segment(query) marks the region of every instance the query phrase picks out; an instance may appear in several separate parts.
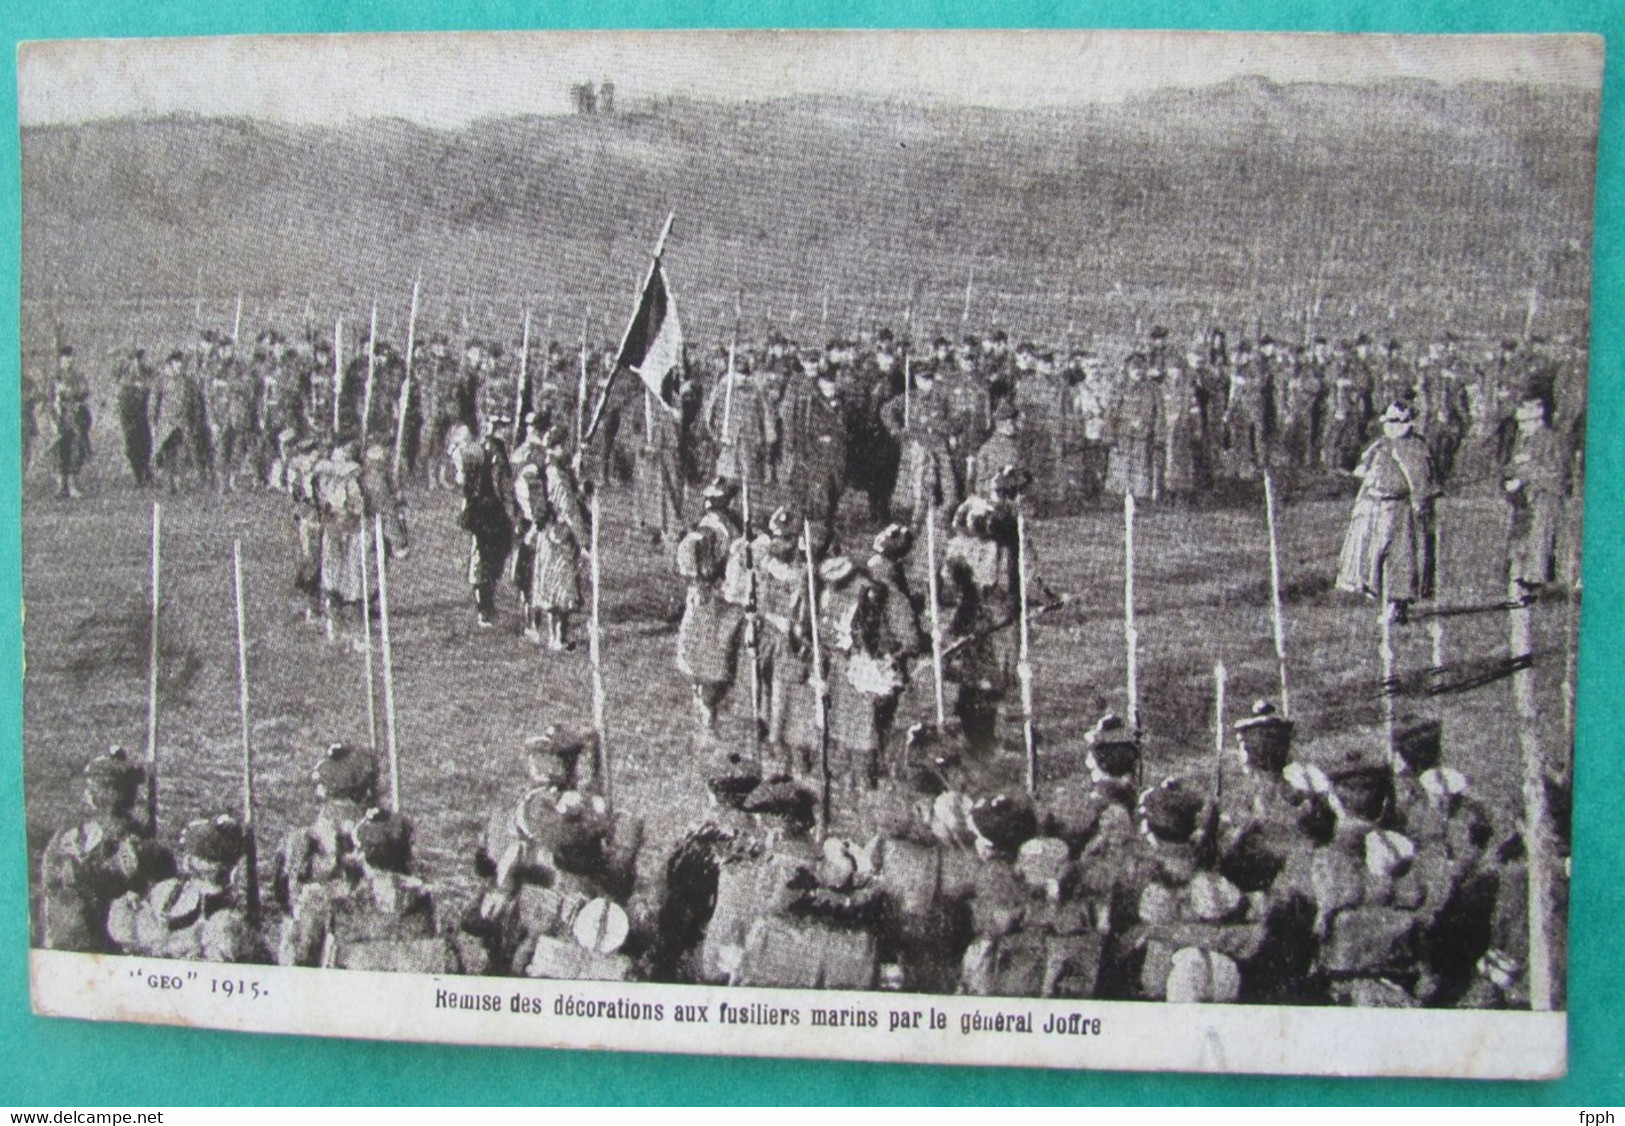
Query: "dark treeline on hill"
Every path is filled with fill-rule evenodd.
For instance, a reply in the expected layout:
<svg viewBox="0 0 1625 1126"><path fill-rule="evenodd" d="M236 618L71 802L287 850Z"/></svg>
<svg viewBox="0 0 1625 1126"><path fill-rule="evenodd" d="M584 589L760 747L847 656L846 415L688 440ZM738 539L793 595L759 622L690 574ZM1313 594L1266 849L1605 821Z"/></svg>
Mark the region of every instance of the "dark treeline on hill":
<svg viewBox="0 0 1625 1126"><path fill-rule="evenodd" d="M632 114L484 119L463 130L431 130L398 120L364 120L333 129L185 116L23 130L24 295L33 304L192 297L198 291L296 307L398 296L421 268L430 311L472 295L531 302L573 320L588 308L622 313L666 211L679 214L667 267L693 336L714 336L743 290L748 318L815 319L827 291L841 320L915 311L924 326L957 324L968 274L974 272L978 322L1000 321L1025 334L1058 333L1071 320L1109 334L1142 315L1192 327L1212 316L1247 325L1262 316L1299 329L1318 303L1318 330L1509 332L1521 325L1532 287L1557 330L1579 330L1588 283L1597 108L1593 94L1495 84L1280 85L1248 78L1206 90L1161 92L1116 104L1014 112L867 102L832 97L731 105L671 99Z"/></svg>

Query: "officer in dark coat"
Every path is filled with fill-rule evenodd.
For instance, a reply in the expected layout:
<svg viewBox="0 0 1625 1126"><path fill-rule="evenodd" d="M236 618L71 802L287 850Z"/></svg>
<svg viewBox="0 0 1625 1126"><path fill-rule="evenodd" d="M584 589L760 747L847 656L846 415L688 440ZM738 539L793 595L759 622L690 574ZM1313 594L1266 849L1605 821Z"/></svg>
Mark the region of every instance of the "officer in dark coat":
<svg viewBox="0 0 1625 1126"><path fill-rule="evenodd" d="M145 487L152 482L153 437L151 424L152 374L147 366L144 349L136 348L130 350L120 362L116 375L117 389L116 408L123 437L126 458L136 485Z"/></svg>
<svg viewBox="0 0 1625 1126"><path fill-rule="evenodd" d="M512 473L503 432L512 419L497 412L487 415L483 437L477 442L465 443L457 453L457 479L464 497L459 517L460 527L472 536L467 578L474 591L479 625L486 629L495 626L495 592L514 538L512 515L516 505Z"/></svg>
<svg viewBox="0 0 1625 1126"><path fill-rule="evenodd" d="M79 496L78 476L91 454L90 438L92 421L89 384L75 365L73 347L64 344L58 351L58 363L51 389L51 411L56 433L57 472L60 497L76 500Z"/></svg>
<svg viewBox="0 0 1625 1126"><path fill-rule="evenodd" d="M174 874L174 859L153 837L151 829L135 811L146 777L143 767L129 760L123 748L116 746L93 758L84 769L83 801L88 815L82 823L53 835L42 854L38 921L42 947L88 953L117 953L120 946L109 937L107 926L110 904L127 893L143 897L153 884Z"/></svg>

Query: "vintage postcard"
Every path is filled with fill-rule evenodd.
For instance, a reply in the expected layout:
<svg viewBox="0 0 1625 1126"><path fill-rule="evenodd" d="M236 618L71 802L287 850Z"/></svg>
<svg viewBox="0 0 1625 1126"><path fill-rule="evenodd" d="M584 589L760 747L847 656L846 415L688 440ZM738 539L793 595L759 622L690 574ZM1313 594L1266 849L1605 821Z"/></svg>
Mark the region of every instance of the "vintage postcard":
<svg viewBox="0 0 1625 1126"><path fill-rule="evenodd" d="M1018 1066L1541 1078L1566 1068L1566 939L1593 215L1603 44L1589 36L1427 37L1173 33L768 31L295 37L26 43L21 49L24 782L38 1013L321 1036Z"/></svg>

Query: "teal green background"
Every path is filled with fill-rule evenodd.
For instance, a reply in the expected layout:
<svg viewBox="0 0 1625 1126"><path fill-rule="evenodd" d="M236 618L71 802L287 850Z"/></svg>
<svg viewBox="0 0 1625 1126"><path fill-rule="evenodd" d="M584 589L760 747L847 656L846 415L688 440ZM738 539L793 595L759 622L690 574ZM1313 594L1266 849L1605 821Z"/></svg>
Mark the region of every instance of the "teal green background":
<svg viewBox="0 0 1625 1126"><path fill-rule="evenodd" d="M1618 925L1625 912L1624 766L1615 734L1625 719L1625 699L1610 688L1625 679L1625 551L1625 391L1619 372L1625 352L1625 271L1620 68L1611 59L1606 72L1598 185L1586 525L1571 946L1571 1065L1566 1080L1537 1084L1215 1077L900 1066L472 1048L273 1037L35 1018L28 1007L25 851L21 791L21 614L0 616L0 952L0 1105L36 1106L345 1103L769 1102L1264 1103L1384 1103L1598 1105L1625 1103L1625 981ZM1068 5L1034 0L763 0L747 5L704 0L602 0L540 5L507 0L364 0L325 4L307 0L164 0L139 7L110 0L7 1L0 8L5 50L0 92L0 335L10 346L0 349L0 605L20 605L18 363L20 187L14 45L25 39L316 32L623 27L1127 27L1370 32L1593 32L1611 39L1625 30L1625 5L1616 0L1389 0L1342 5L1320 0L1161 0Z"/></svg>

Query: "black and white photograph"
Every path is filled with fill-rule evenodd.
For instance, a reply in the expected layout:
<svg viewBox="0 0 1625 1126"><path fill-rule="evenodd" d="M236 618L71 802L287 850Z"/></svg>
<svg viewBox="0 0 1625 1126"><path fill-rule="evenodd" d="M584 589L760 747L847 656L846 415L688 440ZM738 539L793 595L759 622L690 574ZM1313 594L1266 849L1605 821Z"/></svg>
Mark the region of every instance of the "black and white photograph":
<svg viewBox="0 0 1625 1126"><path fill-rule="evenodd" d="M1549 1078L1563 1073L1593 215L1603 50L1595 36L1413 36L1053 31L516 32L34 42L18 52L22 171L23 747L35 1011L50 1015L311 1035L648 1051L1092 1068Z"/></svg>

